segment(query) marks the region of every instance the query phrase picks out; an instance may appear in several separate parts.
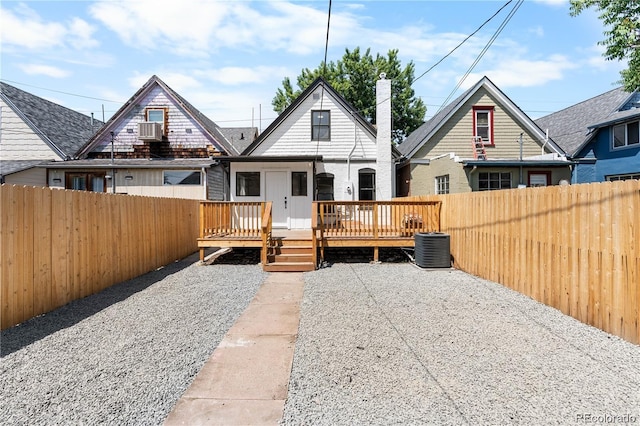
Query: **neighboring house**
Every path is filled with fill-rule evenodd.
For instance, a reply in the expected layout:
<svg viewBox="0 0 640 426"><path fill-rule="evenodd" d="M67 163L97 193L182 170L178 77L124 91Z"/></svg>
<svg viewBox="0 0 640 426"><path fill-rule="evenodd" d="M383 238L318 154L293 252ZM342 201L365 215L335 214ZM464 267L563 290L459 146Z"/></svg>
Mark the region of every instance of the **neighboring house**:
<svg viewBox="0 0 640 426"><path fill-rule="evenodd" d="M80 190L124 193L136 195L217 200L228 200L228 175L218 158L239 153L225 137L217 125L154 75L132 96L78 152L76 159L62 163L51 163L46 166L49 172L49 186Z"/></svg>
<svg viewBox="0 0 640 426"><path fill-rule="evenodd" d="M8 84L0 82L0 183L34 186L47 186L47 173L45 168L36 167L41 162L70 160L103 123L90 117L31 94Z"/></svg>
<svg viewBox="0 0 640 426"><path fill-rule="evenodd" d="M403 156L403 161L398 164L398 195L419 195L440 194L534 186L556 185L571 178L571 164L566 158L562 149L493 83L487 77L483 78L413 132L397 147Z"/></svg>
<svg viewBox="0 0 640 426"><path fill-rule="evenodd" d="M222 159L229 162L231 174L231 201L272 201L273 226L277 228L308 229L311 225L311 205L313 200L389 200L393 195L393 173L391 135L390 80L380 79L376 87L378 99L377 130L322 78L318 78L243 151L241 156Z"/></svg>
<svg viewBox="0 0 640 426"><path fill-rule="evenodd" d="M570 159L576 162L572 177L572 183L600 182L610 180L640 179L640 95L637 91L633 93L626 92L620 87L557 112L536 120L538 126L549 129L549 133L555 142L564 149Z"/></svg>

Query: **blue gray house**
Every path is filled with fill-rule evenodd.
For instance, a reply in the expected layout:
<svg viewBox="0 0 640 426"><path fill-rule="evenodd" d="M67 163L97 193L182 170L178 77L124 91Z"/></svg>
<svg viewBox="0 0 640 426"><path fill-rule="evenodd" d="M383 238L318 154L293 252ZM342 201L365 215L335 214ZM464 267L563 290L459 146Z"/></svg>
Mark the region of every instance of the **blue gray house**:
<svg viewBox="0 0 640 426"><path fill-rule="evenodd" d="M640 179L640 94L636 91L630 94L622 88L618 88L536 120L536 124L543 129L548 129L549 135L567 154L568 158L575 162L571 183L583 183L633 179Z"/></svg>

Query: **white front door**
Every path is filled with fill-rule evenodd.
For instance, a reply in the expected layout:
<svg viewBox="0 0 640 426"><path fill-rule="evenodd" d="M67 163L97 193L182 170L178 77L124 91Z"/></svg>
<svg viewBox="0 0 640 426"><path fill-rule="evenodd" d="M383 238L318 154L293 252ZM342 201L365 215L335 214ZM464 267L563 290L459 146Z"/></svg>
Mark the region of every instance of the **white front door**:
<svg viewBox="0 0 640 426"><path fill-rule="evenodd" d="M288 173L285 171L266 171L266 201L272 201L272 226L275 228L288 228L289 210L290 206L289 187L287 180Z"/></svg>

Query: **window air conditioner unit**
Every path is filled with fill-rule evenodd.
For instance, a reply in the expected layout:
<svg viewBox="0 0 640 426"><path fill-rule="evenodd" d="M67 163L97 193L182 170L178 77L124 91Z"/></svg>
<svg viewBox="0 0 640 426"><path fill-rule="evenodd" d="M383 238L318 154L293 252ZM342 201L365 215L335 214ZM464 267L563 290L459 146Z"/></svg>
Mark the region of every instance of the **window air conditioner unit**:
<svg viewBox="0 0 640 426"><path fill-rule="evenodd" d="M163 135L162 124L157 122L142 122L138 124L138 139L145 141L162 141Z"/></svg>

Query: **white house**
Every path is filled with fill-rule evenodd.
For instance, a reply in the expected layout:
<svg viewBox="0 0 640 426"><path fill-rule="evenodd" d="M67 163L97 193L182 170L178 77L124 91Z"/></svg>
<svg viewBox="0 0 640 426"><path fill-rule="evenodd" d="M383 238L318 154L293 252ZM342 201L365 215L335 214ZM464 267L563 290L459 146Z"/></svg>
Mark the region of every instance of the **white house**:
<svg viewBox="0 0 640 426"><path fill-rule="evenodd" d="M313 200L389 200L393 196L394 178L392 155L396 154L391 145L391 81L383 78L377 82L378 99L377 130L322 78L318 78L251 144L239 156L220 159L230 164L230 200L235 201L272 201L273 228L308 229L311 225L311 204Z"/></svg>

